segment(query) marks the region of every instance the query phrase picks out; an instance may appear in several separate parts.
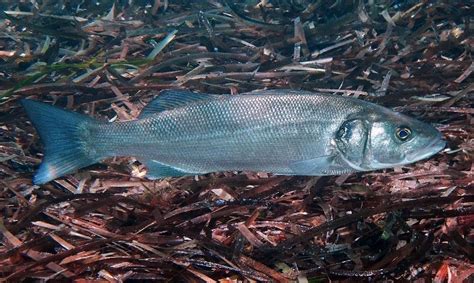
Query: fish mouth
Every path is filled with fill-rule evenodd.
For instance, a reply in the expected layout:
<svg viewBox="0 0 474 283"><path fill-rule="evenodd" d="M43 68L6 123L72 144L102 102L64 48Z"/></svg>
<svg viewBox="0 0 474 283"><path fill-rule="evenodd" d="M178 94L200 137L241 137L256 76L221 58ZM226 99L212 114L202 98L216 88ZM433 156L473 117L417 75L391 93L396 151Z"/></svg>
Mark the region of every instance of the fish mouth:
<svg viewBox="0 0 474 283"><path fill-rule="evenodd" d="M434 139L426 146L423 149L410 152L407 156L406 158L408 162L415 162L420 160L425 159L439 152L444 149L446 145L446 141L442 139L441 134L440 134Z"/></svg>

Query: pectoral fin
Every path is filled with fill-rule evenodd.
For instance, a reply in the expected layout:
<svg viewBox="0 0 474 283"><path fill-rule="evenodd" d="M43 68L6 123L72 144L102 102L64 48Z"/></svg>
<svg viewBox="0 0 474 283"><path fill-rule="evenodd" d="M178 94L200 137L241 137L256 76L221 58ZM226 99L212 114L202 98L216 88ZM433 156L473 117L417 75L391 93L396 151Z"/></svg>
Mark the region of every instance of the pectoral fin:
<svg viewBox="0 0 474 283"><path fill-rule="evenodd" d="M155 160L146 160L145 164L147 168L147 178L152 179L158 179L168 177L179 177L189 175L193 175L193 173L188 172L179 168L178 168L161 163Z"/></svg>
<svg viewBox="0 0 474 283"><path fill-rule="evenodd" d="M301 175L316 175L324 173L328 169L333 166L336 155L326 155L328 156L323 156L311 159L299 161L294 162L289 165L290 169L296 174Z"/></svg>

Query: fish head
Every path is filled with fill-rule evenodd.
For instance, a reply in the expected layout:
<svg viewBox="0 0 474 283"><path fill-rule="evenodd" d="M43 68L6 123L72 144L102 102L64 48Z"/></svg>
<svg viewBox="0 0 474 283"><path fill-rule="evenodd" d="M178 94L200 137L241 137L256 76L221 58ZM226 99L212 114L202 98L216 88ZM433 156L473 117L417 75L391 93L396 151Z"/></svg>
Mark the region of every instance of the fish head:
<svg viewBox="0 0 474 283"><path fill-rule="evenodd" d="M410 117L376 105L371 111L356 114L344 121L336 133L334 139L336 147L340 154L341 158L353 168L357 170L364 171L388 168L411 163L427 158L435 154L444 148L446 143L442 138L441 133L435 128L429 124L420 121Z"/></svg>

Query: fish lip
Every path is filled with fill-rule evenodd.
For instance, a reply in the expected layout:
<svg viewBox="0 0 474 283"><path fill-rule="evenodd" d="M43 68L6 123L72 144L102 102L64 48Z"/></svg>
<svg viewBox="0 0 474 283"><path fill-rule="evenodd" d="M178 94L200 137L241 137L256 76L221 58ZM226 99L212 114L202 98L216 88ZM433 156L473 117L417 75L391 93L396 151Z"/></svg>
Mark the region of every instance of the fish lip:
<svg viewBox="0 0 474 283"><path fill-rule="evenodd" d="M419 160L425 159L433 155L434 155L444 149L446 145L446 141L442 138L441 134L439 134L426 146L425 146L423 150L419 151L412 152L408 158L407 157L408 162L415 162Z"/></svg>

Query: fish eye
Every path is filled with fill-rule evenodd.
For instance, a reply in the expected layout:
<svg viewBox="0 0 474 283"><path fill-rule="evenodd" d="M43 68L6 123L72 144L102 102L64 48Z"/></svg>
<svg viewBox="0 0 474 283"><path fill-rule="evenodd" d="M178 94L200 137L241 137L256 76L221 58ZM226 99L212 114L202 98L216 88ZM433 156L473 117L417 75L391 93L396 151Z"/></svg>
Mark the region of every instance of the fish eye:
<svg viewBox="0 0 474 283"><path fill-rule="evenodd" d="M412 131L409 127L403 126L396 128L396 135L399 140L404 141L405 141L411 137Z"/></svg>

